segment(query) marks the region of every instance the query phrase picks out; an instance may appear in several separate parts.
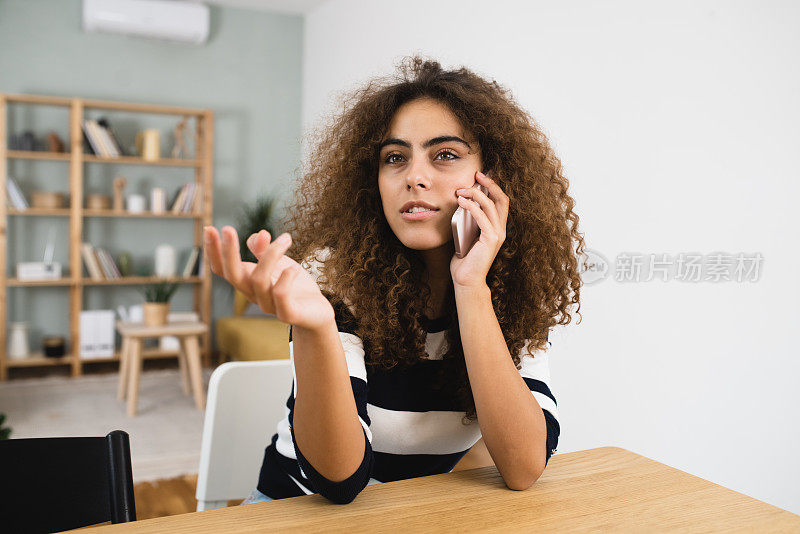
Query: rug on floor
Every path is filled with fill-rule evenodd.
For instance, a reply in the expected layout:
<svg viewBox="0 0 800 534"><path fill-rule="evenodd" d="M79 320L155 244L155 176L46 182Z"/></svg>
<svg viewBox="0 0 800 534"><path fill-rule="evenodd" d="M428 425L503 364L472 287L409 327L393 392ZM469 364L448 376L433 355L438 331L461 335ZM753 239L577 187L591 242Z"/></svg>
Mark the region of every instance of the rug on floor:
<svg viewBox="0 0 800 534"><path fill-rule="evenodd" d="M6 425L13 430L11 438L102 436L113 430L123 430L129 434L134 482L158 480L198 472L204 413L196 409L192 397L183 394L178 369L143 371L140 380L138 414L134 417L127 417L125 402L116 399L118 374L91 375L72 378L56 377L11 380L0 383L0 413L6 413ZM204 384L206 388L212 370L204 370Z"/></svg>

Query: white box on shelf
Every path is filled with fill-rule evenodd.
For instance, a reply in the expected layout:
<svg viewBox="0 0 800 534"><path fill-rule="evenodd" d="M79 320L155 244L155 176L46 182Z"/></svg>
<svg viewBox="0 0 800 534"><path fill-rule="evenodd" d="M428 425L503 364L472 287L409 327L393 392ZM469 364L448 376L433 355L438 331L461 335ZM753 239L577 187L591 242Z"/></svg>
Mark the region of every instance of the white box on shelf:
<svg viewBox="0 0 800 534"><path fill-rule="evenodd" d="M42 280L57 279L61 278L62 272L62 268L60 262L20 262L16 264L16 275L19 280Z"/></svg>
<svg viewBox="0 0 800 534"><path fill-rule="evenodd" d="M112 357L114 354L114 335L115 331L113 310L85 310L80 312L80 356L84 359L90 359Z"/></svg>

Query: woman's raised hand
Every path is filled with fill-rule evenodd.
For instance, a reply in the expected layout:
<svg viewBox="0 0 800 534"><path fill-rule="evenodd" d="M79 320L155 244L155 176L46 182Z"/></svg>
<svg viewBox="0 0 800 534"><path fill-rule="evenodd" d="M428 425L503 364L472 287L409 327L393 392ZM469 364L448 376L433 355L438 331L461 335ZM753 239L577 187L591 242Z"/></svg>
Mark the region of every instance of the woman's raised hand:
<svg viewBox="0 0 800 534"><path fill-rule="evenodd" d="M294 260L285 255L291 243L291 237L287 232L270 243L270 235L265 229L249 236L247 246L259 262L242 262L237 232L232 226L222 227L222 239L214 226L204 227L205 255L212 272L224 278L266 313L275 314L279 320L297 327L315 330L334 320L333 308L311 275Z"/></svg>

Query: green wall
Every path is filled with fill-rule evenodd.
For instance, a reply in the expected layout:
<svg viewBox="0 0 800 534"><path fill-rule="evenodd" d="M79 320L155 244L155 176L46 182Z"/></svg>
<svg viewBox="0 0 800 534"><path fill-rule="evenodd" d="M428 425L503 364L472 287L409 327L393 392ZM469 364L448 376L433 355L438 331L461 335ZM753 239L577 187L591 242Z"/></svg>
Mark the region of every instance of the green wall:
<svg viewBox="0 0 800 534"><path fill-rule="evenodd" d="M214 109L215 115L214 186L214 224L218 227L235 222L237 210L260 194L278 194L282 204L288 199L300 160L300 124L303 17L231 8L211 7L211 35L204 45L177 44L124 36L82 32L81 0L0 0L0 92L71 96ZM192 222L179 220L93 219L85 223L83 240L107 248L114 256L124 250L132 253L135 267L152 267L152 255L157 244L170 243L177 249L179 269L191 243ZM67 288L8 288L8 321L30 321L32 349L37 350L42 335L69 333ZM86 164L86 192L112 194L111 182L118 173L129 179L126 193L147 193L151 187L164 187L169 197L194 176L190 169L94 164ZM65 218L9 217L7 273L13 275L15 262L41 259L48 230L55 228L58 239L54 258L68 269L67 226ZM68 192L67 163L14 160L7 168L29 197L33 188ZM13 105L9 109L9 134L31 129L40 136L53 129L67 140L67 114L63 109ZM130 144L137 129L154 126L162 130L162 155L172 147L171 130L177 120L156 115L107 114L125 146ZM88 287L84 292L84 309L100 309L141 303L142 297L135 287ZM231 314L232 296L230 286L215 275L212 296L214 319ZM191 286L183 286L173 298L173 311L192 309Z"/></svg>

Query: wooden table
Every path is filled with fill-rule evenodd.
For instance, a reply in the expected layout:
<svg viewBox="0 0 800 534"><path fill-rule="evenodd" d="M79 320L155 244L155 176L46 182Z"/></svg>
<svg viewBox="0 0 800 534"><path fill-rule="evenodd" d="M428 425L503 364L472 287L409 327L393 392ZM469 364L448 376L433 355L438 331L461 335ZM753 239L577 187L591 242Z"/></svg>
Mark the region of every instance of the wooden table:
<svg viewBox="0 0 800 534"><path fill-rule="evenodd" d="M604 447L577 452L557 454L552 457L542 477L527 491L508 490L494 466L368 486L349 505L335 505L318 495L312 495L87 529L92 532L127 533L211 532L218 533L282 532L460 532L620 531L717 531L800 532L800 517L789 512L617 447Z"/></svg>
<svg viewBox="0 0 800 534"><path fill-rule="evenodd" d="M135 416L137 406L139 381L142 365L142 341L147 338L158 338L164 336L174 336L180 339L181 349L177 354L184 393L188 394L192 389L197 408L202 411L205 406L205 393L202 381L202 369L199 346L199 336L207 332L207 327L204 323L195 321L178 321L159 326L150 326L140 323L117 321L116 327L122 338L120 357L120 373L118 391L118 398L123 399L127 394L127 415Z"/></svg>

